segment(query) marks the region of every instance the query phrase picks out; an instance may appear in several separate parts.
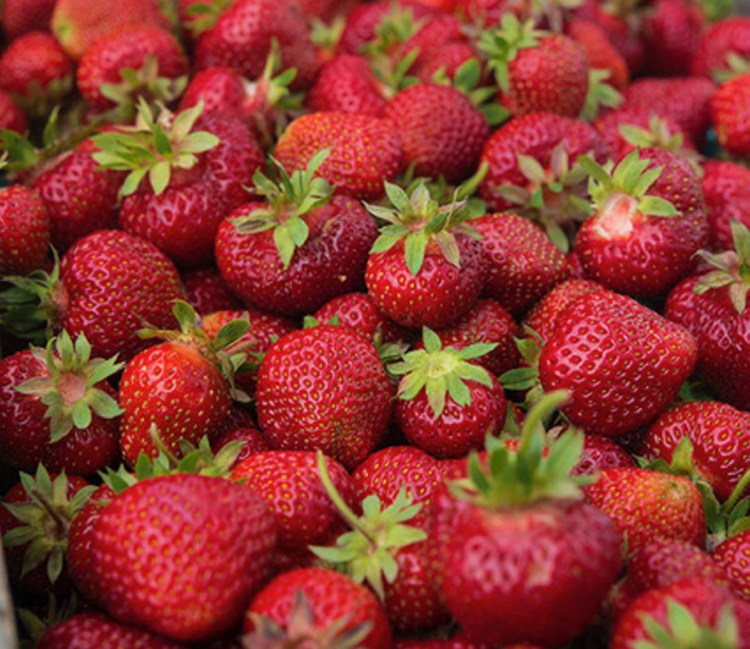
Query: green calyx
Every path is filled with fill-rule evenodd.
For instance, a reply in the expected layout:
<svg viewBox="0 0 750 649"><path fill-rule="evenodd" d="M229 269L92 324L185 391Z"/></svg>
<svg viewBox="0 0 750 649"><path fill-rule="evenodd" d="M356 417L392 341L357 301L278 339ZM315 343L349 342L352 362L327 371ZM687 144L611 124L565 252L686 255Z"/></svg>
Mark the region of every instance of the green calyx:
<svg viewBox="0 0 750 649"><path fill-rule="evenodd" d="M711 75L716 83L720 84L724 84L742 75L750 73L750 58L741 57L735 52L729 51L726 56L726 67L711 71Z"/></svg>
<svg viewBox="0 0 750 649"><path fill-rule="evenodd" d="M57 337L50 340L45 349L32 348L33 356L48 369L50 375L31 378L14 388L22 394L39 396L43 404L48 405L45 415L50 421L51 436L50 440L53 444L65 437L74 427L81 430L86 429L91 423L94 414L105 419L112 419L123 413L116 400L96 386L125 367L123 363L117 363L116 356L109 359L91 358L91 347L84 334L80 334L74 344L67 331L62 331Z"/></svg>
<svg viewBox="0 0 750 649"><path fill-rule="evenodd" d="M589 176L588 191L599 214L606 216L611 210L616 209L626 199L630 213L637 211L645 215L660 217L671 217L680 215L672 203L660 197L646 193L661 175L663 167L646 170L652 160L640 158L640 150L636 149L629 154L613 169L611 162L604 166L599 165L589 156L581 156L578 161Z"/></svg>
<svg viewBox="0 0 750 649"><path fill-rule="evenodd" d="M509 65L517 57L520 50L536 47L540 41L550 33L535 28L533 18L522 23L512 12L505 12L502 17L499 27L486 30L480 35L477 48L487 56L488 66L494 72L498 85L503 92L508 92L510 87L509 72Z"/></svg>
<svg viewBox="0 0 750 649"><path fill-rule="evenodd" d="M381 54L392 54L398 48L420 31L427 21L427 18L415 19L412 9L404 6L397 2L393 2L374 30L375 38L362 46L361 53L366 55Z"/></svg>
<svg viewBox="0 0 750 649"><path fill-rule="evenodd" d="M20 480L31 502L3 503L3 506L22 524L6 532L3 536L3 545L7 547L28 546L24 554L21 572L21 578L46 561L47 576L51 583L55 583L62 572L67 544L68 532L73 518L84 506L96 487L88 486L78 490L72 498L68 498L68 483L65 473L60 473L53 481L44 466L39 465L35 476L22 472L18 473Z"/></svg>
<svg viewBox="0 0 750 649"><path fill-rule="evenodd" d="M234 0L207 0L205 1L196 3L189 6L186 11L187 17L186 25L193 37L196 37L205 31L213 27L222 13Z"/></svg>
<svg viewBox="0 0 750 649"><path fill-rule="evenodd" d="M440 337L426 326L423 330L424 349L413 350L405 353L402 360L388 365L388 371L392 374L402 377L398 386L398 397L403 400L412 400L424 390L427 396L434 418L439 418L445 407L447 395L459 406L465 406L471 404L471 394L465 381L472 381L488 387L492 386L491 376L485 368L469 362L492 351L497 345L493 343L476 343L462 349L456 349L452 347L442 348Z"/></svg>
<svg viewBox="0 0 750 649"><path fill-rule="evenodd" d="M278 180L273 180L257 169L253 177L254 187L253 192L264 197L269 204L269 208L261 208L231 220L236 230L243 234L253 234L267 230L273 229L274 242L285 270L289 267L295 251L307 241L309 230L306 222L302 217L328 202L332 195L332 190L327 180L314 175L330 154L330 149L323 149L313 156L305 170L297 170L290 176L279 162L272 159Z"/></svg>
<svg viewBox="0 0 750 649"><path fill-rule="evenodd" d="M622 103L624 99L621 93L613 86L607 82L611 75L611 71L607 69L590 68L589 73L589 81L587 93L581 113L580 118L590 122L595 120L599 114L601 107L614 108L619 107Z"/></svg>
<svg viewBox="0 0 750 649"><path fill-rule="evenodd" d="M502 439L488 437L486 446L488 453L487 468L483 467L476 452L472 452L469 459L469 478L450 483L451 493L458 499L468 500L492 509L521 506L543 499L578 499L582 497L581 487L594 482L598 476L574 476L570 473L579 461L583 447L583 432L570 428L551 443L546 436L543 423L567 398L567 393L562 390L544 395L531 409L524 420L518 450L510 450Z"/></svg>
<svg viewBox="0 0 750 649"><path fill-rule="evenodd" d="M705 261L715 269L703 275L694 288L695 293L701 294L707 291L726 287L730 298L738 314L743 314L747 304L747 293L750 288L750 232L747 227L738 221L733 219L730 223L734 246L734 250L716 254L703 250L698 253Z"/></svg>
<svg viewBox="0 0 750 649"><path fill-rule="evenodd" d="M471 217L467 209L466 194L462 191L462 187L457 188L449 205L442 205L432 197L424 181L420 180L410 195L397 185L385 182L385 192L393 208L369 204L364 204L372 215L389 223L381 229L380 234L369 252L373 254L387 251L399 242L403 241L407 267L413 276L417 275L422 267L428 243L435 242L445 259L454 266L460 267L460 252L455 235L460 232L477 239L481 236L467 222Z"/></svg>
<svg viewBox="0 0 750 649"><path fill-rule="evenodd" d="M679 153L683 152L684 137L682 133L672 134L666 121L657 114L652 114L649 119L649 128L645 129L635 125L623 123L619 127L619 131L622 137L629 143L637 147L658 147L666 149L675 153Z"/></svg>
<svg viewBox="0 0 750 649"><path fill-rule="evenodd" d="M370 495L362 501L363 516L359 517L349 508L335 488L327 469L324 455L317 451L317 465L321 479L331 500L352 529L338 538L335 547L310 546L311 550L320 558L333 564L343 572L359 583L367 583L383 602L385 597L383 578L388 583L393 583L399 573L395 556L400 549L426 539L427 535L423 530L406 524L422 509L421 503L413 504L413 496L402 489L393 503L385 509L376 495Z"/></svg>
<svg viewBox="0 0 750 649"><path fill-rule="evenodd" d="M555 33L562 33L564 29L565 19L573 10L583 6L585 0L531 0L530 5L529 15L533 20L535 24L547 23L551 31Z"/></svg>
<svg viewBox="0 0 750 649"><path fill-rule="evenodd" d="M636 641L633 645L634 649L738 649L739 643L738 626L730 604L726 605L721 611L717 624L713 626L702 625L697 622L688 608L670 597L667 601L667 619L664 625L660 624L650 615L642 614L641 619L648 635L647 639Z"/></svg>
<svg viewBox="0 0 750 649"><path fill-rule="evenodd" d="M135 126L118 126L119 131L106 132L93 136L92 140L100 150L92 156L102 168L129 172L120 189L120 196L126 196L135 192L146 175L154 193L160 196L170 183L173 169L191 169L198 161L197 155L218 146L219 138L206 131L192 131L203 110L203 102L176 115L162 107L157 117L142 96L138 103L138 111Z"/></svg>

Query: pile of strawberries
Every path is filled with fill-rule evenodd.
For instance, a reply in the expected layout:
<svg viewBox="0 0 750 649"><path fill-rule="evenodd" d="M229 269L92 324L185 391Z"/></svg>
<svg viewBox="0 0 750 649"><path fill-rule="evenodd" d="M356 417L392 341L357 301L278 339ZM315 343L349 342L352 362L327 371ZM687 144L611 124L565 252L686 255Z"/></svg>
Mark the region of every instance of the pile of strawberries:
<svg viewBox="0 0 750 649"><path fill-rule="evenodd" d="M0 104L0 533L23 645L43 649L598 649L750 649L750 56L750 22L722 0L4 0L1 6Z"/></svg>

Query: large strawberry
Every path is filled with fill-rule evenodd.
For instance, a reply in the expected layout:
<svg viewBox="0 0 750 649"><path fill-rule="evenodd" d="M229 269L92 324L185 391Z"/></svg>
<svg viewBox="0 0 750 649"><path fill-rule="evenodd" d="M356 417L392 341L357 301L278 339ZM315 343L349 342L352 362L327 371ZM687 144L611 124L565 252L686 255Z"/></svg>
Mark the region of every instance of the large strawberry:
<svg viewBox="0 0 750 649"><path fill-rule="evenodd" d="M584 296L576 300L559 316L555 330L548 338L542 350L539 363L540 380L545 391L564 389L570 390L570 399L563 407L563 413L588 432L613 437L634 431L657 417L675 397L681 385L693 370L697 356L697 343L688 331L629 298L609 291L599 291Z"/></svg>
<svg viewBox="0 0 750 649"><path fill-rule="evenodd" d="M255 397L260 427L273 448L307 450L320 449L352 470L373 451L384 437L390 420L392 388L374 346L354 331L342 326L324 324L308 329L298 330L280 338L261 360Z"/></svg>
<svg viewBox="0 0 750 649"><path fill-rule="evenodd" d="M38 193L19 184L15 184L0 190L0 275L24 275L41 268L47 258L50 235L49 219L45 206Z"/></svg>
<svg viewBox="0 0 750 649"><path fill-rule="evenodd" d="M580 228L576 244L583 268L588 276L613 290L636 297L645 298L662 295L693 270L697 262L696 253L706 244L708 229L699 180L689 162L663 149L647 148L627 154L610 172L586 157L580 161L590 176L589 187L596 213Z"/></svg>

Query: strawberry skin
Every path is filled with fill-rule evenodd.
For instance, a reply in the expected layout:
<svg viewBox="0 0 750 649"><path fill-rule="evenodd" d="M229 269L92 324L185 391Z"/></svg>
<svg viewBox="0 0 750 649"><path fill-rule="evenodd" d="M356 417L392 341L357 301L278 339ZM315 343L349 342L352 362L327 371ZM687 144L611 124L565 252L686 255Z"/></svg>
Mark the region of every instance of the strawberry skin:
<svg viewBox="0 0 750 649"><path fill-rule="evenodd" d="M694 54L691 64L691 74L698 76L712 77L714 73L728 70L727 55L733 54L745 59L750 58L750 19L746 16L732 16L725 19L715 22L703 33L700 44Z"/></svg>
<svg viewBox="0 0 750 649"><path fill-rule="evenodd" d="M735 219L746 226L750 226L750 169L734 162L711 160L703 165L704 174L701 182L706 206L707 217L709 225L710 247L715 250L730 250L733 244L730 221Z"/></svg>
<svg viewBox="0 0 750 649"><path fill-rule="evenodd" d="M49 218L43 201L37 192L21 185L12 185L0 190L0 276L16 274L25 275L43 266L47 257L50 238Z"/></svg>
<svg viewBox="0 0 750 649"><path fill-rule="evenodd" d="M350 113L380 117L387 102L383 95L382 86L375 76L367 60L363 57L350 54L340 54L324 64L316 76L315 80L306 97L306 104L312 111L340 111Z"/></svg>
<svg viewBox="0 0 750 649"><path fill-rule="evenodd" d="M719 88L711 99L710 106L711 119L719 142L730 154L741 157L750 154L750 103L750 73L745 73L728 82Z"/></svg>
<svg viewBox="0 0 750 649"><path fill-rule="evenodd" d="M0 90L0 128L16 131L18 133L25 133L28 127L28 122L25 113L9 93Z"/></svg>
<svg viewBox="0 0 750 649"><path fill-rule="evenodd" d="M378 309L370 295L363 293L349 293L333 298L316 311L313 317L320 323L330 322L334 318L338 318L339 324L350 327L355 330L368 340L373 341L375 336L379 334L385 343L404 341L410 338L410 332L394 322Z"/></svg>
<svg viewBox="0 0 750 649"><path fill-rule="evenodd" d="M198 314L203 316L219 311L240 309L241 304L238 298L232 294L216 268L204 268L183 273L181 279L186 292L187 301L195 310Z"/></svg>
<svg viewBox="0 0 750 649"><path fill-rule="evenodd" d="M54 95L59 93L52 88L53 84L62 84L71 81L73 73L73 65L54 37L45 32L31 32L13 41L4 51L0 57L0 88L30 101L38 101L38 98L32 95L32 84L38 84L38 90L49 91Z"/></svg>
<svg viewBox="0 0 750 649"><path fill-rule="evenodd" d="M747 557L750 550L750 531L745 530L722 542L713 550L712 557L719 565L728 579L732 591L742 600L750 603L750 571L747 561Z"/></svg>
<svg viewBox="0 0 750 649"><path fill-rule="evenodd" d="M630 298L606 291L586 295L573 302L559 317L555 332L551 334L542 350L539 365L541 383L546 392L561 389L570 390L570 399L561 410L577 425L592 433L613 437L634 431L657 417L672 400L693 369L697 358L697 342L686 329L669 321Z"/></svg>

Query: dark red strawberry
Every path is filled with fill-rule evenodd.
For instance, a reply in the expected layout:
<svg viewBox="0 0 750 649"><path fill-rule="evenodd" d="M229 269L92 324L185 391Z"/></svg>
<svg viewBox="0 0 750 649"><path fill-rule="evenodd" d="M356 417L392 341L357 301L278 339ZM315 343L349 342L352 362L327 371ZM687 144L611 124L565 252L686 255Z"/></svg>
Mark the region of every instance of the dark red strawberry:
<svg viewBox="0 0 750 649"><path fill-rule="evenodd" d="M49 251L50 231L49 219L44 203L38 193L19 184L15 184L0 190L0 276L9 275L25 275L43 267Z"/></svg>
<svg viewBox="0 0 750 649"><path fill-rule="evenodd" d="M570 391L570 399L562 408L573 423L592 433L613 437L634 431L656 418L676 396L682 384L692 372L698 353L696 341L688 331L627 297L606 290L588 294L574 301L559 317L555 330L547 339L540 356L539 373L544 391L564 389Z"/></svg>
<svg viewBox="0 0 750 649"><path fill-rule="evenodd" d="M213 268L206 268L182 273L181 279L185 289L188 303L202 316L218 311L239 309L241 305L239 300L229 289L217 269Z"/></svg>
<svg viewBox="0 0 750 649"><path fill-rule="evenodd" d="M746 16L731 16L712 24L703 34L699 45L692 58L690 70L692 75L715 78L716 73L730 72L730 61L733 56L745 61L750 59L750 19Z"/></svg>
<svg viewBox="0 0 750 649"><path fill-rule="evenodd" d="M7 39L11 41L29 32L36 31L49 31L50 23L56 0L6 0L0 10L0 23L2 23L3 31Z"/></svg>
<svg viewBox="0 0 750 649"><path fill-rule="evenodd" d="M742 165L728 161L710 160L703 165L704 174L701 181L709 227L709 244L712 250L723 250L730 249L733 242L730 223L733 219L750 228L750 170Z"/></svg>
<svg viewBox="0 0 750 649"><path fill-rule="evenodd" d="M750 552L750 531L745 530L723 541L713 550L712 557L718 563L729 582L731 588L735 595L746 602L750 601L750 570L748 566L747 557Z"/></svg>
<svg viewBox="0 0 750 649"><path fill-rule="evenodd" d="M24 133L28 127L26 115L19 105L8 92L0 90L0 128L15 131L20 134Z"/></svg>
<svg viewBox="0 0 750 649"><path fill-rule="evenodd" d="M242 443L242 448L235 461L227 468L233 469L242 462L254 454L271 450L267 442L258 428L256 424L253 422L239 427L234 427L228 426L227 432L218 437L212 444L212 449L215 453L219 452L229 444L233 442L238 441Z"/></svg>
<svg viewBox="0 0 750 649"><path fill-rule="evenodd" d="M335 297L316 311L313 317L320 323L326 323L337 317L339 323L352 328L371 341L375 340L376 335L380 336L379 341L387 343L405 341L411 337L411 333L390 319L377 308L371 296L365 293L349 293Z"/></svg>
<svg viewBox="0 0 750 649"><path fill-rule="evenodd" d="M698 48L706 21L700 8L686 0L655 0L644 18L642 30L646 47L645 74L656 77L677 76L690 74L691 62Z"/></svg>
<svg viewBox="0 0 750 649"><path fill-rule="evenodd" d="M737 156L746 156L750 154L750 101L750 73L744 73L729 81L720 87L711 98L710 105L711 120L719 143L731 154Z"/></svg>
<svg viewBox="0 0 750 649"><path fill-rule="evenodd" d="M629 79L629 70L625 60L612 43L603 28L592 21L574 18L565 23L565 33L579 44L585 53L589 63L589 69L605 70L609 73L605 80L615 88L621 91L627 86Z"/></svg>
<svg viewBox="0 0 750 649"><path fill-rule="evenodd" d="M621 447L609 438L593 434L587 434L584 439L584 444L580 460L572 471L572 475L594 475L604 469L635 466L635 460Z"/></svg>

